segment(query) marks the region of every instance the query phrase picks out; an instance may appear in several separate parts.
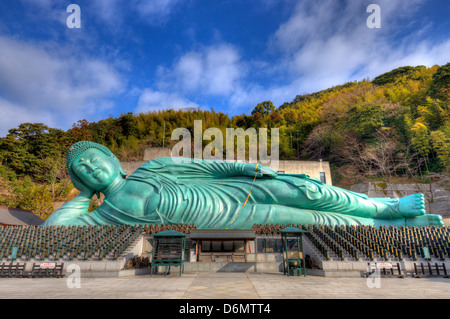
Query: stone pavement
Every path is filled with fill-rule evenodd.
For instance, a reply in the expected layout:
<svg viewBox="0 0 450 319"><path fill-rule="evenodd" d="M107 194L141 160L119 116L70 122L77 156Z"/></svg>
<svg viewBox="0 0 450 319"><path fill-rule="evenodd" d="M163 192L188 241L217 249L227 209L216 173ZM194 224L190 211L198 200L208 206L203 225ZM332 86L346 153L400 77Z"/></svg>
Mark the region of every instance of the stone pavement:
<svg viewBox="0 0 450 319"><path fill-rule="evenodd" d="M450 279L440 278L381 278L379 284L372 288L376 282L363 278L336 278L312 276L302 277L287 277L280 273L236 273L214 272L188 272L179 277L176 272L167 276L162 275L107 278L80 278L79 282L67 278L0 278L0 299L15 299L30 298L43 299L47 298L58 299L75 299L79 298L88 299L135 299L139 298L162 299L268 299L276 298L283 299L295 298L312 299L332 299L336 298L345 299L380 299L384 298L395 299L422 299L427 298L438 299L450 299ZM72 287L79 283L79 288Z"/></svg>

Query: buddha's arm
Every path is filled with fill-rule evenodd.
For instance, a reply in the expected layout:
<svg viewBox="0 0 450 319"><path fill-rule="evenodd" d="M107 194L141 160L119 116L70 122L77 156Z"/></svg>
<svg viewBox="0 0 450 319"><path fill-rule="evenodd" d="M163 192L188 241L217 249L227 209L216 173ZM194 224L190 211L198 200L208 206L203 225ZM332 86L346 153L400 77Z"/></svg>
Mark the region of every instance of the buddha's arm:
<svg viewBox="0 0 450 319"><path fill-rule="evenodd" d="M65 203L58 209L53 212L49 218L45 221L44 226L53 225L58 225L67 220L75 218L88 213L88 208L92 198L82 193L76 197L72 200Z"/></svg>
<svg viewBox="0 0 450 319"><path fill-rule="evenodd" d="M189 158L169 157L163 157L151 161L145 164L147 168L151 169L163 174L165 173L186 179L190 178L203 177L215 178L232 177L238 176L259 177L265 176L270 177L277 177L277 172L266 166L259 164L253 164L241 162L202 160L198 160Z"/></svg>

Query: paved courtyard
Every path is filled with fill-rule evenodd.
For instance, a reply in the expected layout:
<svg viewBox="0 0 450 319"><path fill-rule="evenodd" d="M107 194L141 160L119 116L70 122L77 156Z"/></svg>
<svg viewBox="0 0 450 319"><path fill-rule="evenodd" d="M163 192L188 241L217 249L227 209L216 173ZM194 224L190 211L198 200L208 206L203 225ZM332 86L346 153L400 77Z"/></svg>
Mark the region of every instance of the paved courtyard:
<svg viewBox="0 0 450 319"><path fill-rule="evenodd" d="M287 277L280 273L236 273L214 272L193 272L184 274L180 277L175 273L165 276L161 275L108 278L82 278L78 280L71 278L20 278L0 278L0 299L38 298L67 299L94 299L98 298L107 299L125 298L176 299L269 299L276 298L287 299L294 298L311 299L352 298L365 299L398 298L407 299L450 298L450 279L440 278L381 278L379 282L369 278L331 278L313 276L301 277Z"/></svg>

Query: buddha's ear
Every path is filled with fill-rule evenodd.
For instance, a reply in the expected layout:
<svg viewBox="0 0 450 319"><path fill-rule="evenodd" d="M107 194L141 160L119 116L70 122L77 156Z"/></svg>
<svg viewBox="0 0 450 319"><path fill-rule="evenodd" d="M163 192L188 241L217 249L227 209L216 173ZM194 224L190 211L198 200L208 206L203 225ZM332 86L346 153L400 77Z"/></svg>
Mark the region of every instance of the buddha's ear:
<svg viewBox="0 0 450 319"><path fill-rule="evenodd" d="M81 182L75 178L72 178L71 176L71 180L75 188L79 190L80 191L81 191L87 187Z"/></svg>
<svg viewBox="0 0 450 319"><path fill-rule="evenodd" d="M87 186L82 182L76 179L71 177L71 180L75 188L79 190L81 192L92 192L93 190Z"/></svg>
<svg viewBox="0 0 450 319"><path fill-rule="evenodd" d="M119 169L120 174L124 179L128 175L124 170L122 166L120 161L119 160L115 155L111 153L111 157L113 158L117 165Z"/></svg>

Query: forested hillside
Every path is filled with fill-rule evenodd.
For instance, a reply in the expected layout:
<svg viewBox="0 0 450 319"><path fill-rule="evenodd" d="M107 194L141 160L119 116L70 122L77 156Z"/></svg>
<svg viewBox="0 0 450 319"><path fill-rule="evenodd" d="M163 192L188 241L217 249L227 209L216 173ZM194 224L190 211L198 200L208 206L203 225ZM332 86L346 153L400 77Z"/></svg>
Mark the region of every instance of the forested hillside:
<svg viewBox="0 0 450 319"><path fill-rule="evenodd" d="M53 211L52 201L65 200L73 196L72 186L65 169L65 152L72 143L81 140L89 140L106 145L123 161L142 160L143 150L148 147L172 146L171 133L176 128L185 127L193 133L194 120L202 120L203 129L214 127L221 129L224 134L227 127L256 128L269 128L278 128L280 133L280 159L316 160L321 159L330 161L334 169L335 184L346 186L363 178L375 178L388 181L398 178L406 178L424 180L431 172L448 175L450 168L450 63L442 66L426 67L422 66L398 68L373 79L348 83L310 94L298 95L291 101L277 107L270 101L264 101L255 106L251 113L231 117L220 112L192 109L175 111L171 110L137 114L128 113L116 118L108 118L92 124L81 118L67 131L51 128L41 123L24 123L9 131L8 135L0 140L0 205L9 206L33 210L44 219Z"/></svg>

